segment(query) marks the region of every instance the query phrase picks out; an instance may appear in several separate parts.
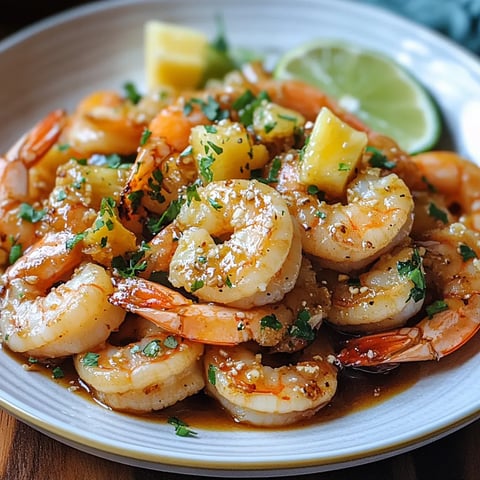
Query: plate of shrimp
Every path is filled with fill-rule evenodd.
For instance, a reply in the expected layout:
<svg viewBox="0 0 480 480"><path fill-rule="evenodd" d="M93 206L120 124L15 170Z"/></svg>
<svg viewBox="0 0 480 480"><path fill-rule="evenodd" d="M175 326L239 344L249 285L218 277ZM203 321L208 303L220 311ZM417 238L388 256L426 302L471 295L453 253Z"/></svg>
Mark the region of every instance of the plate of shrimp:
<svg viewBox="0 0 480 480"><path fill-rule="evenodd" d="M0 71L5 72L0 93L0 196L0 260L2 267L0 326L0 406L30 425L75 448L116 461L158 470L215 476L290 475L336 469L385 458L421 446L478 419L480 415L480 309L480 222L478 218L480 159L476 129L480 100L480 65L476 59L438 35L374 8L344 1L311 0L266 2L209 0L200 8L191 0L123 0L94 3L48 19L0 42ZM143 26L151 17L212 32L217 14L222 13L230 41L271 58L318 35L357 43L391 56L420 80L435 100L444 120L444 134L436 150L409 156L392 139L374 132L309 84L274 79L267 68L249 64L198 91L146 92L143 63ZM344 174L341 190L324 191L305 181L304 168L315 146L315 130L323 114L352 134L359 145L353 166ZM369 390L370 399L359 406L348 385L394 376L413 366L414 374L403 387L383 396L381 381ZM211 411L207 421L201 416L206 400ZM132 99L132 84L142 93Z"/></svg>

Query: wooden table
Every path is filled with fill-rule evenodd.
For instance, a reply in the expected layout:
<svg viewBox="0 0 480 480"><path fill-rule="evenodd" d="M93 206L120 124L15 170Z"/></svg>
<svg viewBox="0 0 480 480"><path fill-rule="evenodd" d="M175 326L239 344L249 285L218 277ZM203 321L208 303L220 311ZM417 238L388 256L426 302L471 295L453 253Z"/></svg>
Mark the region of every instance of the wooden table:
<svg viewBox="0 0 480 480"><path fill-rule="evenodd" d="M176 474L159 472L136 468L108 461L73 449L38 432L15 419L7 413L0 410L0 480L7 480L134 480L151 480L155 479L170 480L190 479L194 477ZM480 420L459 431L429 445L405 454L367 465L318 474L299 476L294 478L325 480L350 480L354 479L369 480L383 479L396 480L478 480L480 476ZM61 9L83 3L82 0L50 0L46 2L31 2L27 7L21 2L9 0L2 0L2 13L0 19L0 38L12 32L30 22Z"/></svg>

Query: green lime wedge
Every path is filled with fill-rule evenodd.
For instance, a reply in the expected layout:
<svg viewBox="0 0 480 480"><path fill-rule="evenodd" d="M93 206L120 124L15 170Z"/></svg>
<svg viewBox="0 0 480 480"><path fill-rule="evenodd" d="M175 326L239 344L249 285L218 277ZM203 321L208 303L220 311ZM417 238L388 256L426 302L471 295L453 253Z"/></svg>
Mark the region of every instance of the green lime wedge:
<svg viewBox="0 0 480 480"><path fill-rule="evenodd" d="M284 54L279 60L274 70L274 76L279 79L299 79L318 87L334 99L345 109L354 114L373 130L391 137L407 152L414 153L431 149L438 141L441 131L440 115L434 102L422 85L393 60L379 53L346 43L321 40L302 45Z"/></svg>

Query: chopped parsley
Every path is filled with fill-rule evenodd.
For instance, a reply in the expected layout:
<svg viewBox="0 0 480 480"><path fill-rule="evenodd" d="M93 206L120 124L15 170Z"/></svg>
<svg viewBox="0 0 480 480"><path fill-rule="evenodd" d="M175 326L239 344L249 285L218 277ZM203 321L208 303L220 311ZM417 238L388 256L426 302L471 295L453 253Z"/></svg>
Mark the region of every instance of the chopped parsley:
<svg viewBox="0 0 480 480"><path fill-rule="evenodd" d="M68 239L66 242L66 248L69 250L73 249L76 245L84 239L86 235L86 232L83 232L73 235L73 237Z"/></svg>
<svg viewBox="0 0 480 480"><path fill-rule="evenodd" d="M430 202L428 206L428 215L440 221L445 224L449 223L448 222L448 218L447 213L443 210L439 208L432 202Z"/></svg>
<svg viewBox="0 0 480 480"><path fill-rule="evenodd" d="M150 137L152 133L150 130L146 129L145 129L142 134L140 141L140 146L144 146L146 144Z"/></svg>
<svg viewBox="0 0 480 480"><path fill-rule="evenodd" d="M196 184L193 184L186 187L186 192L187 206L188 204L189 206L192 201L193 200L200 201L201 199L198 193Z"/></svg>
<svg viewBox="0 0 480 480"><path fill-rule="evenodd" d="M14 263L21 257L23 253L23 249L21 244L16 243L15 242L10 249L9 256L9 263L10 265Z"/></svg>
<svg viewBox="0 0 480 480"><path fill-rule="evenodd" d="M170 335L166 337L163 343L165 347L172 349L174 349L178 346L178 342L174 335Z"/></svg>
<svg viewBox="0 0 480 480"><path fill-rule="evenodd" d="M424 183L426 184L428 191L432 192L430 193L435 193L437 192L437 188L428 180L426 176L422 176L421 178Z"/></svg>
<svg viewBox="0 0 480 480"><path fill-rule="evenodd" d="M18 217L31 223L36 223L43 219L47 212L45 209L36 210L35 208L27 203L21 203L19 209L17 216Z"/></svg>
<svg viewBox="0 0 480 480"><path fill-rule="evenodd" d="M414 286L411 290L409 296L406 301L408 302L411 298L416 302L420 301L425 297L426 285L425 276L422 267L422 259L417 249L414 250L411 260L405 262L397 261L397 269L400 275L406 276L413 282Z"/></svg>
<svg viewBox="0 0 480 480"><path fill-rule="evenodd" d="M139 103L142 98L142 96L138 91L135 85L131 82L126 82L123 87L125 91L125 94L126 98L130 100L135 105Z"/></svg>
<svg viewBox="0 0 480 480"><path fill-rule="evenodd" d="M315 196L321 201L323 201L325 198L325 192L321 190L315 185L309 185L307 188L307 193L311 195Z"/></svg>
<svg viewBox="0 0 480 480"><path fill-rule="evenodd" d="M187 116L191 114L193 110L193 105L197 104L205 115L210 121L218 121L229 118L228 110L222 110L220 105L213 97L209 95L206 101L202 99L198 98L192 98L187 102L185 104L183 110L184 114Z"/></svg>
<svg viewBox="0 0 480 480"><path fill-rule="evenodd" d="M214 199L209 197L208 200L209 204L217 211L222 209L223 207L219 202Z"/></svg>
<svg viewBox="0 0 480 480"><path fill-rule="evenodd" d="M275 157L272 161L268 175L266 178L261 178L260 176L256 176L257 171L260 175L261 172L256 170L252 171L252 177L263 183L267 184L278 183L278 175L282 165L280 157Z"/></svg>
<svg viewBox="0 0 480 480"><path fill-rule="evenodd" d="M55 379L59 379L64 378L64 373L62 369L58 366L52 369L52 377Z"/></svg>
<svg viewBox="0 0 480 480"><path fill-rule="evenodd" d="M212 181L213 179L213 173L210 167L211 167L215 160L212 156L204 156L199 159L199 170L200 174L204 180L204 181L208 183Z"/></svg>
<svg viewBox="0 0 480 480"><path fill-rule="evenodd" d="M212 385L216 385L216 376L217 368L215 365L209 364L207 375L209 383Z"/></svg>
<svg viewBox="0 0 480 480"><path fill-rule="evenodd" d="M112 267L116 270L118 274L125 278L133 277L146 270L147 266L147 262L144 258L145 253L150 247L146 243L142 243L138 250L128 253L125 257L117 256L112 259Z"/></svg>
<svg viewBox="0 0 480 480"><path fill-rule="evenodd" d="M430 319L431 318L435 315L435 314L446 310L449 308L447 303L443 300L438 300L426 307L426 311Z"/></svg>
<svg viewBox="0 0 480 480"><path fill-rule="evenodd" d="M265 316L261 319L260 324L260 325L262 329L266 328L270 328L277 331L281 329L282 328L282 324L281 323L274 314L270 314L270 315Z"/></svg>
<svg viewBox="0 0 480 480"><path fill-rule="evenodd" d="M232 109L238 112L240 122L247 127L253 124L253 115L256 108L264 101L270 101L270 97L266 91L262 91L256 96L248 89L234 101L232 105Z"/></svg>
<svg viewBox="0 0 480 480"><path fill-rule="evenodd" d="M204 281L202 280L195 280L192 284L190 290L192 293L200 289L204 286Z"/></svg>
<svg viewBox="0 0 480 480"><path fill-rule="evenodd" d="M143 348L142 353L146 356L152 358L154 358L158 356L162 349L161 348L161 343L160 341L156 339L151 341Z"/></svg>
<svg viewBox="0 0 480 480"><path fill-rule="evenodd" d="M309 341L313 341L315 337L315 333L310 324L309 321L311 317L310 313L306 310L301 310L298 314L297 318L294 324L290 327L289 332L291 336Z"/></svg>
<svg viewBox="0 0 480 480"><path fill-rule="evenodd" d="M166 210L161 216L157 217L150 217L147 221L147 227L152 234L156 234L166 225L175 219L180 211L181 206L184 202L182 198L171 201L169 205Z"/></svg>
<svg viewBox="0 0 480 480"><path fill-rule="evenodd" d="M470 247L464 244L460 244L458 249L460 254L465 262L471 259L477 258L477 255L474 250Z"/></svg>
<svg viewBox="0 0 480 480"><path fill-rule="evenodd" d="M89 367L98 367L98 361L100 356L98 353L88 352L83 356L81 361L84 366Z"/></svg>
<svg viewBox="0 0 480 480"><path fill-rule="evenodd" d="M169 417L167 421L168 423L169 424L175 427L175 433L177 436L186 437L194 437L198 435L198 433L190 429L188 424L176 417Z"/></svg>
<svg viewBox="0 0 480 480"><path fill-rule="evenodd" d="M376 148L371 146L367 146L366 152L371 153L371 158L370 156L369 162L372 167L377 168L392 169L396 167L396 163L392 161L388 160L388 159L381 151Z"/></svg>

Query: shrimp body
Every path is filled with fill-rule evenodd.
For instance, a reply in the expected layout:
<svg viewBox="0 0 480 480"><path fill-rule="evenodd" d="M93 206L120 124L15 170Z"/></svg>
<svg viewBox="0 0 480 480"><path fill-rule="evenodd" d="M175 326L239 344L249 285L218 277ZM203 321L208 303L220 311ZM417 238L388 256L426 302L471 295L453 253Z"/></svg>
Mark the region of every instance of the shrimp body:
<svg viewBox="0 0 480 480"><path fill-rule="evenodd" d="M294 226L285 201L274 189L255 180L229 180L212 182L202 188L196 189L199 196L184 204L175 222L182 235L178 242L178 246L170 264L169 280L176 287L182 287L202 300L228 304L267 290L268 284L282 267L290 252L294 235ZM296 249L297 263L300 267L300 252Z"/></svg>
<svg viewBox="0 0 480 480"><path fill-rule="evenodd" d="M471 339L480 329L480 277L478 273L478 262L480 235L457 223L443 229L428 231L421 240L426 250L424 262L427 278L431 276L440 291L440 299L432 304L432 308L425 318L415 325L349 340L337 357L342 364L357 366L373 366L378 364L429 360L437 360L455 351Z"/></svg>
<svg viewBox="0 0 480 480"><path fill-rule="evenodd" d="M297 363L274 368L262 363L262 355L258 349L249 345L244 345L226 348L209 346L206 350L204 361L205 374L208 379L206 386L206 392L219 401L236 421L261 426L278 426L287 425L311 417L331 400L336 391L337 382L336 375L336 368L327 360L328 350L320 339L306 349Z"/></svg>
<svg viewBox="0 0 480 480"><path fill-rule="evenodd" d="M412 162L421 174L422 182L417 184L418 188L423 190L429 186L443 196L446 204L455 213L458 220L476 231L480 231L480 168L475 164L453 152L441 151L432 151L412 156Z"/></svg>
<svg viewBox="0 0 480 480"><path fill-rule="evenodd" d="M381 176L379 169L368 169L359 173L348 186L346 204L337 203L331 204L308 192L308 186L300 184L298 169L298 156L288 152L281 160L282 164L279 173L276 188L286 200L292 213L299 223L302 231L302 244L305 252L314 256L320 266L342 272L358 270L366 266L406 238L410 231L413 221L413 199L409 189L396 174Z"/></svg>
<svg viewBox="0 0 480 480"><path fill-rule="evenodd" d="M194 341L208 344L233 345L252 340L266 346L276 345L283 338L294 319L291 311L286 307L278 304L244 310L243 309L207 303L196 303L177 292L162 285L140 278L115 279L115 291L110 297L110 302L151 321L166 331Z"/></svg>
<svg viewBox="0 0 480 480"><path fill-rule="evenodd" d="M69 279L72 269L79 264L79 250L69 250L65 244L67 236L63 234L48 234L5 272L0 325L3 341L12 351L19 352L38 358L52 358L66 356L92 348L107 339L111 331L117 328L123 321L126 312L108 303L108 296L114 291L110 277L102 267L91 263L86 263L78 267ZM51 287L66 277L68 280L55 287Z"/></svg>
<svg viewBox="0 0 480 480"><path fill-rule="evenodd" d="M13 244L19 244L25 249L34 242L36 225L23 219L20 213L22 203L31 201L31 189L29 170L34 167L56 142L62 132L66 118L65 112L61 110L55 110L49 114L18 140L12 148L4 155L0 157L0 247L5 253L5 258ZM5 263L4 259L0 259L0 263Z"/></svg>
<svg viewBox="0 0 480 480"><path fill-rule="evenodd" d="M333 286L332 303L328 316L329 322L344 331L361 333L369 333L403 326L407 321L419 312L423 305L425 296L424 287L425 283L421 258L416 250L409 246L395 248L390 252L385 254L367 271L359 275L354 281L350 277L342 278Z"/></svg>
<svg viewBox="0 0 480 480"><path fill-rule="evenodd" d="M204 382L201 359L204 348L202 344L189 341L181 337L171 335L157 328L150 328L148 333L135 341L123 346L108 344L96 348L88 352L75 355L74 364L81 380L86 383L98 400L116 410L143 413L168 407L201 390L204 386ZM88 361L93 357L95 361Z"/></svg>
<svg viewBox="0 0 480 480"><path fill-rule="evenodd" d="M65 142L69 144L73 149L83 155L88 156L94 154L110 154L114 153L126 155L134 153L139 145L141 136L147 123L136 115L132 104L114 91L102 90L90 94L81 101L70 119L64 135Z"/></svg>

